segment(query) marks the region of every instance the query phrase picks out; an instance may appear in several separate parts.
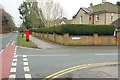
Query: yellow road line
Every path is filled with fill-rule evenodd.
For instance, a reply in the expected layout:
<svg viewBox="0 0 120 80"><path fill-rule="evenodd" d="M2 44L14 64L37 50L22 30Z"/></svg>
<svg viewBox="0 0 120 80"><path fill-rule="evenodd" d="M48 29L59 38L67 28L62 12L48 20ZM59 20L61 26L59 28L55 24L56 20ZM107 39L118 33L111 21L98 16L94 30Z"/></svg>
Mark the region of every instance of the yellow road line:
<svg viewBox="0 0 120 80"><path fill-rule="evenodd" d="M14 41L10 44L13 45L14 45L15 42Z"/></svg>
<svg viewBox="0 0 120 80"><path fill-rule="evenodd" d="M51 75L50 75L43 79L44 80L46 80L48 78L52 78L50 80L53 78L56 78L64 74L77 70L89 67L101 66L108 65L120 64L120 62L110 62L106 63L97 63L89 64L81 65L69 68L63 70L55 73Z"/></svg>

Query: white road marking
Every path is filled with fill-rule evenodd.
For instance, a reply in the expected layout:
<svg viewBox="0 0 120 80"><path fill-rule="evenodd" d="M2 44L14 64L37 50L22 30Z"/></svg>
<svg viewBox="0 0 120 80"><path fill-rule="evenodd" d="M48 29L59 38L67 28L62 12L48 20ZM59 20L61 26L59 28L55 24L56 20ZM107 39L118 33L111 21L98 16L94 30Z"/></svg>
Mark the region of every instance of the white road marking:
<svg viewBox="0 0 120 80"><path fill-rule="evenodd" d="M24 71L27 72L25 71L30 71L29 67L24 67Z"/></svg>
<svg viewBox="0 0 120 80"><path fill-rule="evenodd" d="M2 50L1 51L0 53L2 53L4 49Z"/></svg>
<svg viewBox="0 0 120 80"><path fill-rule="evenodd" d="M28 56L71 56L68 54L66 55L25 55ZM22 55L17 55L20 56L24 56Z"/></svg>
<svg viewBox="0 0 120 80"><path fill-rule="evenodd" d="M13 61L17 61L17 59L13 59Z"/></svg>
<svg viewBox="0 0 120 80"><path fill-rule="evenodd" d="M16 52L16 47L15 49L15 54Z"/></svg>
<svg viewBox="0 0 120 80"><path fill-rule="evenodd" d="M11 68L11 71L9 72L16 72L16 68Z"/></svg>
<svg viewBox="0 0 120 80"><path fill-rule="evenodd" d="M19 56L15 55L14 54L14 58L17 58Z"/></svg>
<svg viewBox="0 0 120 80"><path fill-rule="evenodd" d="M94 54L97 55L101 56L104 55L119 55L117 54Z"/></svg>
<svg viewBox="0 0 120 80"><path fill-rule="evenodd" d="M28 65L28 62L23 62L24 65Z"/></svg>
<svg viewBox="0 0 120 80"><path fill-rule="evenodd" d="M14 54L16 55L16 51Z"/></svg>
<svg viewBox="0 0 120 80"><path fill-rule="evenodd" d="M17 62L12 62L12 66L17 66Z"/></svg>
<svg viewBox="0 0 120 80"><path fill-rule="evenodd" d="M23 55L23 57L27 57L27 55Z"/></svg>
<svg viewBox="0 0 120 80"><path fill-rule="evenodd" d="M29 74L25 74L25 78L31 78L31 75Z"/></svg>
<svg viewBox="0 0 120 80"><path fill-rule="evenodd" d="M16 75L14 74L12 74L8 77L11 78L16 78Z"/></svg>
<svg viewBox="0 0 120 80"><path fill-rule="evenodd" d="M23 58L23 61L28 61L28 59L27 58Z"/></svg>

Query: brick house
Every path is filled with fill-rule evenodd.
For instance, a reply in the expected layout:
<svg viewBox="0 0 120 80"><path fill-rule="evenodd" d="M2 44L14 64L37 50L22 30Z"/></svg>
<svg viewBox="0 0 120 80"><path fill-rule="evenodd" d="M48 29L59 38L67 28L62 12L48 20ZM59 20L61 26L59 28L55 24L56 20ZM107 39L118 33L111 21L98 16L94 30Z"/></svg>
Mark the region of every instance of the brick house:
<svg viewBox="0 0 120 80"><path fill-rule="evenodd" d="M120 18L116 20L112 23L112 24L116 26L116 29L120 31Z"/></svg>
<svg viewBox="0 0 120 80"><path fill-rule="evenodd" d="M53 21L50 22L50 26L57 25L66 24L70 24L71 20L69 20L65 17L61 18L63 19L57 19Z"/></svg>
<svg viewBox="0 0 120 80"><path fill-rule="evenodd" d="M94 7L92 3L91 2L90 7L86 8L80 8L76 15L74 16L73 17L72 22L71 20L71 24L110 24L117 20L120 16L120 8L116 5L109 2L106 2L106 0L102 0L102 3L98 4L99 5L94 5Z"/></svg>

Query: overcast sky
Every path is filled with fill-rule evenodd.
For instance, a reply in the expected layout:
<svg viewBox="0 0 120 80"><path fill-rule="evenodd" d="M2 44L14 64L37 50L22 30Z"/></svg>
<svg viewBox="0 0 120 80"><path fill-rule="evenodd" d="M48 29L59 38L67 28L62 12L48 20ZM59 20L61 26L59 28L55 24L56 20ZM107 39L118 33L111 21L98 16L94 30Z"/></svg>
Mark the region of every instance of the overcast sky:
<svg viewBox="0 0 120 80"><path fill-rule="evenodd" d="M81 7L89 7L91 2L92 3L94 4L92 5L96 5L102 3L102 0L53 0L55 1L59 1L60 2L62 7L63 7L65 15L65 17L69 18L67 19L72 19L72 16L74 16L80 8ZM23 0L0 0L0 4L3 6L5 10L13 16L15 24L16 24L18 27L21 22L22 22L19 18L20 15L19 14L18 8L20 4L21 4ZM110 2L116 4L117 1L120 1L120 0L107 0L105 1ZM38 0L41 1L43 0Z"/></svg>

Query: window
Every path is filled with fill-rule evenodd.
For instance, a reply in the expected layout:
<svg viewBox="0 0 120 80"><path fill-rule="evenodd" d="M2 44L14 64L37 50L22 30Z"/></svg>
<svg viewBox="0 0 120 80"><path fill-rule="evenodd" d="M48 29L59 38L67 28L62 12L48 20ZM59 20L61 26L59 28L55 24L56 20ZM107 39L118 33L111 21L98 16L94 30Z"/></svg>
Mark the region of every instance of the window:
<svg viewBox="0 0 120 80"><path fill-rule="evenodd" d="M114 18L114 13L112 13L111 15L111 19L113 22Z"/></svg>
<svg viewBox="0 0 120 80"><path fill-rule="evenodd" d="M97 13L96 17L96 21L99 21L99 15Z"/></svg>
<svg viewBox="0 0 120 80"><path fill-rule="evenodd" d="M89 21L92 21L92 15L89 16Z"/></svg>
<svg viewBox="0 0 120 80"><path fill-rule="evenodd" d="M82 24L82 16L80 16L80 24Z"/></svg>

